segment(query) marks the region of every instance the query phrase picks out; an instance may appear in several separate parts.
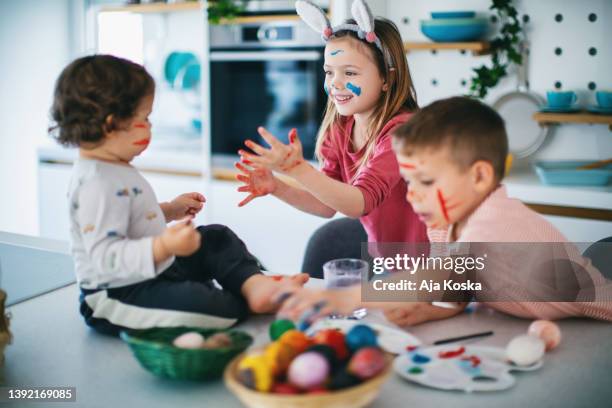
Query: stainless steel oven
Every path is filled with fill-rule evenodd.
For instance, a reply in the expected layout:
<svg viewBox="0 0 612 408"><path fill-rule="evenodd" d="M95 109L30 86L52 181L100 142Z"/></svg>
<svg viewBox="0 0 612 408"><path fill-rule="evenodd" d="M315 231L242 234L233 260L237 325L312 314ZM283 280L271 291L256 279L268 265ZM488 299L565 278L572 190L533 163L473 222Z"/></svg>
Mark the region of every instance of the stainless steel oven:
<svg viewBox="0 0 612 408"><path fill-rule="evenodd" d="M211 27L211 145L214 165L225 165L236 159L237 150L244 147L244 142L247 138L263 143L256 131L258 126L264 126L285 143L290 129L296 127L303 145L305 157L312 160L316 135L323 113L326 96L324 91L323 50L324 45L319 35L300 21L283 21L274 23L215 26Z"/></svg>

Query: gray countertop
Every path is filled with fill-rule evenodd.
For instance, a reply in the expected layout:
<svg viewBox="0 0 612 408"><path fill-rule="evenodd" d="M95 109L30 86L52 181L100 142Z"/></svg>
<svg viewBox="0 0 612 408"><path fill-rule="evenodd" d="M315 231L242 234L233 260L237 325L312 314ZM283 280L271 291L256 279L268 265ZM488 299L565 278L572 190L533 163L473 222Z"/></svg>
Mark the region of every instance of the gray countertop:
<svg viewBox="0 0 612 408"><path fill-rule="evenodd" d="M14 337L13 344L7 347L5 365L1 370L6 386L75 386L77 391L77 403L54 403L52 407L171 407L240 407L240 402L225 387L222 381L210 383L196 383L165 380L154 377L139 366L127 346L121 340L99 335L87 328L78 313L78 290L74 284L16 305L9 309L12 316L11 327ZM514 387L506 391L487 393L448 392L425 388L405 381L393 374L372 407L468 407L481 406L514 407L609 407L612 400L612 323L577 319L559 321L563 336L562 345L545 356L544 366L536 372L516 373L517 381ZM525 332L530 322L497 313L485 308L478 308L472 313L466 313L451 319L423 324L412 328L411 332L427 344L441 338L494 329L495 335L478 341L478 345L504 346L513 336ZM238 326L254 336L256 346L267 342L267 329L272 316L257 316ZM376 321L382 318L373 314L367 318Z"/></svg>

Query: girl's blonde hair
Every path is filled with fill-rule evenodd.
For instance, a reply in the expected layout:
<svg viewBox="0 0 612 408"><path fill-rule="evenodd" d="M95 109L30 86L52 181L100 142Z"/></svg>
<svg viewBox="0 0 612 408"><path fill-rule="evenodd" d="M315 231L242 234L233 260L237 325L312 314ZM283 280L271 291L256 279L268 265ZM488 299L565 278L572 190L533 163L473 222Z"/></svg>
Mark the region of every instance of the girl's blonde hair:
<svg viewBox="0 0 612 408"><path fill-rule="evenodd" d="M388 86L387 91L382 93L378 104L373 113L367 130L366 145L364 154L356 164L355 177L367 162L374 150L376 143L376 137L388 121L401 111L413 111L418 109L415 91L410 74L401 37L396 25L388 19L377 17L375 21L375 32L383 47L388 53L392 67L387 62L381 51L372 43L368 43L360 39L354 31L347 30L334 33L334 39L345 37L351 37L364 47L369 49L374 58L380 74ZM332 126L340 121L340 116L332 99L329 97L323 120L317 135L315 151L318 160L322 163L324 159L321 152L323 143L330 134ZM352 19L344 22L348 24L357 24Z"/></svg>

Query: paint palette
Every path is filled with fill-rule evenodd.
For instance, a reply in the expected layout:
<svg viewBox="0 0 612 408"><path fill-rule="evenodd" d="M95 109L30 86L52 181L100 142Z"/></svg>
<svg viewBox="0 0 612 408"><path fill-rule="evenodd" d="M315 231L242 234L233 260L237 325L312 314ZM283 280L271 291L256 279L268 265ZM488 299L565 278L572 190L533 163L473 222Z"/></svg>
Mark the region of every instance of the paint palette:
<svg viewBox="0 0 612 408"><path fill-rule="evenodd" d="M468 392L478 391L479 392L503 390L512 387L515 383L515 377L509 372L514 371L531 371L538 370L543 364L542 360L530 366L520 367L509 362L505 356L505 350L501 348L484 346L452 345L445 345L425 348L415 348L397 357L394 362L394 369L399 376L413 382L433 388L445 390L460 390Z"/></svg>
<svg viewBox="0 0 612 408"><path fill-rule="evenodd" d="M379 346L389 353L396 354L401 354L405 352L408 346L418 346L422 344L418 338L406 331L383 325L370 322L364 322L369 326L376 332ZM354 326L358 324L364 324L363 321L359 321L344 319L320 319L313 324L306 332L310 336L320 330L334 328L346 333Z"/></svg>

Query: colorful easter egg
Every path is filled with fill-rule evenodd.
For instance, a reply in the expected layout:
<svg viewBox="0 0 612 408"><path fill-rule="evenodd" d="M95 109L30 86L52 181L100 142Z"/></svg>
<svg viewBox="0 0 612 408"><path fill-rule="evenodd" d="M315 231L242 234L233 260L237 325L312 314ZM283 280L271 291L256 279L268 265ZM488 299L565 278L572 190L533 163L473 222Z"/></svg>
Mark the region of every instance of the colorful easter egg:
<svg viewBox="0 0 612 408"><path fill-rule="evenodd" d="M558 346L561 340L561 333L560 329L558 325L550 321L544 320L538 320L533 322L532 322L528 329L528 334L533 335L539 338L544 341L546 351L549 351L553 349Z"/></svg>
<svg viewBox="0 0 612 408"><path fill-rule="evenodd" d="M540 338L530 335L521 335L512 339L506 347L506 357L515 364L521 366L528 366L537 362L543 357L545 350L545 344Z"/></svg>
<svg viewBox="0 0 612 408"><path fill-rule="evenodd" d="M283 375L287 370L291 362L298 354L295 349L285 343L277 342L273 342L266 347L264 354L267 363L275 376Z"/></svg>
<svg viewBox="0 0 612 408"><path fill-rule="evenodd" d="M291 320L283 319L278 320L274 320L269 327L269 335L272 341L276 341L278 339L287 331L291 330L295 330L296 328L295 324Z"/></svg>
<svg viewBox="0 0 612 408"><path fill-rule="evenodd" d="M346 335L346 344L350 350L355 351L361 348L366 347L377 347L377 336L374 330L370 327L366 325L360 324L352 327Z"/></svg>
<svg viewBox="0 0 612 408"><path fill-rule="evenodd" d="M308 352L301 354L294 359L289 367L288 374L288 378L290 383L302 389L309 389L323 384L326 380L330 372L330 367L328 363L320 353L312 352Z"/></svg>
<svg viewBox="0 0 612 408"><path fill-rule="evenodd" d="M272 388L272 392L278 394L292 395L301 393L299 389L293 385L289 383L275 383Z"/></svg>
<svg viewBox="0 0 612 408"><path fill-rule="evenodd" d="M336 353L336 357L340 360L342 360L349 356L349 351L347 347L345 339L345 335L340 331L335 329L324 329L319 331L314 335L313 340L316 344L321 344L326 345L332 348Z"/></svg>
<svg viewBox="0 0 612 408"><path fill-rule="evenodd" d="M371 378L382 372L386 365L386 359L381 349L374 347L365 347L359 349L352 357L348 365L347 371L363 380Z"/></svg>
<svg viewBox="0 0 612 408"><path fill-rule="evenodd" d="M337 371L331 378L328 387L331 390L337 390L346 388L351 387L360 383L362 381L358 377L348 372L344 369Z"/></svg>
<svg viewBox="0 0 612 408"><path fill-rule="evenodd" d="M238 380L247 387L262 392L268 392L272 388L273 382L273 376L272 371L266 361L265 356L261 353L251 353L244 357L238 364Z"/></svg>
<svg viewBox="0 0 612 408"><path fill-rule="evenodd" d="M204 337L200 333L196 332L188 332L176 337L173 341L173 345L176 347L188 349L197 349L202 347L204 343Z"/></svg>
<svg viewBox="0 0 612 408"><path fill-rule="evenodd" d="M288 330L282 334L278 341L291 347L299 354L306 350L312 343L311 339L302 332L297 330Z"/></svg>
<svg viewBox="0 0 612 408"><path fill-rule="evenodd" d="M316 344L305 350L308 352L316 352L321 354L328 362L332 371L333 371L339 366L339 361L336 355L336 351L331 347L325 344Z"/></svg>

